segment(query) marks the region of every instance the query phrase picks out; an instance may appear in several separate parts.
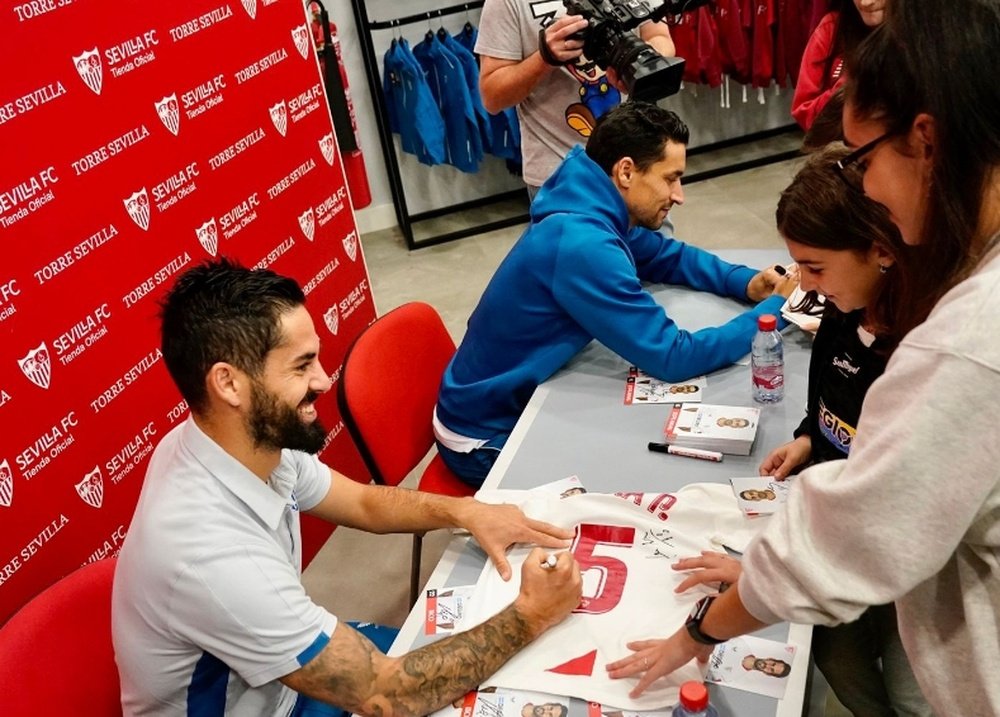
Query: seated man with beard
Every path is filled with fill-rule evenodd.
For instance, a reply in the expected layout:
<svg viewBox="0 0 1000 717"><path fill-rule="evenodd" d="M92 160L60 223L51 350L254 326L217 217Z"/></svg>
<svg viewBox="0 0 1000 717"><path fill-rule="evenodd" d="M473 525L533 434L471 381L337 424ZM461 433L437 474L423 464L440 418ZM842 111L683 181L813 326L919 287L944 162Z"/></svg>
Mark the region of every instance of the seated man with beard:
<svg viewBox="0 0 1000 717"><path fill-rule="evenodd" d="M443 461L468 484L479 488L536 387L561 368L594 338L647 374L674 384L727 365L747 354L760 314L778 314L785 298L797 283L797 273L780 274L774 267L762 272L723 261L710 253L658 233L671 206L684 202L681 178L685 170L688 129L675 113L645 102L628 102L602 116L584 148L576 146L542 187L531 206L529 226L497 270L470 319L465 337L445 372L434 417L435 434ZM683 285L735 299L761 303L723 325L692 332L680 330L641 283L645 281Z"/></svg>
<svg viewBox="0 0 1000 717"><path fill-rule="evenodd" d="M180 277L164 299L162 319L162 350L166 367L191 409L191 416L162 439L151 458L138 506L118 560L113 597L113 634L125 715L225 715L281 717L340 713L426 715L479 685L512 655L579 605L580 569L569 553L560 554L553 569L543 569L546 553L539 547L523 569L521 592L511 605L483 624L397 658L388 657L365 635L309 600L301 583L300 510L338 524L384 534L458 526L471 532L506 580L511 572L503 551L515 541L565 548L572 533L527 518L515 507L358 483L330 469L315 456L327 435L318 422L314 401L332 385L319 360L320 342L297 282L265 270L252 271L222 259L195 267Z"/></svg>

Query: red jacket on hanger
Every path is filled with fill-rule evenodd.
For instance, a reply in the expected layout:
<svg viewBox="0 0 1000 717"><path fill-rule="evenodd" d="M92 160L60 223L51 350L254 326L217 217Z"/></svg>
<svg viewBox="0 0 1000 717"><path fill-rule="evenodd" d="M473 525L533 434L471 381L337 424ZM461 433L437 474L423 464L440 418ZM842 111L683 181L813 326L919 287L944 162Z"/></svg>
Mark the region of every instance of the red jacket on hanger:
<svg viewBox="0 0 1000 717"><path fill-rule="evenodd" d="M831 52L839 17L838 13L828 13L822 19L810 38L803 55L791 109L792 116L803 129L808 131L816 117L845 79L842 58L836 58L827 73L828 58Z"/></svg>

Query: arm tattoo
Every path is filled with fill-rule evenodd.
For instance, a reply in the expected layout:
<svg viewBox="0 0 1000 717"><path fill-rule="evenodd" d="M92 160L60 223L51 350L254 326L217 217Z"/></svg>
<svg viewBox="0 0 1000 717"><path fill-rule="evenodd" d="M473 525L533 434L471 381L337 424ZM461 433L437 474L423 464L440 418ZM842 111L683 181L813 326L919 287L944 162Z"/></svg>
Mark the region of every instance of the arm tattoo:
<svg viewBox="0 0 1000 717"><path fill-rule="evenodd" d="M512 605L490 620L468 631L457 634L408 654L401 658L399 668L392 678L393 689L385 695L396 703L393 710L395 714L424 715L475 689L515 654L532 640L533 636L528 624Z"/></svg>
<svg viewBox="0 0 1000 717"><path fill-rule="evenodd" d="M372 717L419 717L429 714L476 688L539 633L512 604L487 622L396 658L388 658L362 634L346 626L338 626L334 640L314 659L298 670L281 679L286 685L297 691L353 712Z"/></svg>
<svg viewBox="0 0 1000 717"><path fill-rule="evenodd" d="M321 686L308 680L316 691L297 686L300 691L324 694L341 706L372 717L422 717L442 707L477 687L533 639L534 635L528 624L513 606L509 607L486 622L468 631L451 636L394 659L385 657L363 636L353 631L358 650L338 654L336 673L320 668L314 676L325 681Z"/></svg>

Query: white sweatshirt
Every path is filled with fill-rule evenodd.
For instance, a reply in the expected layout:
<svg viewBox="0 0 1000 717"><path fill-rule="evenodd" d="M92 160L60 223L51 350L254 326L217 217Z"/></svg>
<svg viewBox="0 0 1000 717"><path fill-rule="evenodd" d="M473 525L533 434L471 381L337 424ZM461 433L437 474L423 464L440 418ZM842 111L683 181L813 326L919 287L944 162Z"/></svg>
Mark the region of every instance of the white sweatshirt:
<svg viewBox="0 0 1000 717"><path fill-rule="evenodd" d="M938 715L1000 715L1000 250L995 250L981 262L974 274L945 294L925 322L907 335L866 397L850 459L822 464L804 472L796 481L785 508L747 549L738 588L743 603L758 620L830 624L855 620L866 606L896 601L901 638L921 688Z"/></svg>

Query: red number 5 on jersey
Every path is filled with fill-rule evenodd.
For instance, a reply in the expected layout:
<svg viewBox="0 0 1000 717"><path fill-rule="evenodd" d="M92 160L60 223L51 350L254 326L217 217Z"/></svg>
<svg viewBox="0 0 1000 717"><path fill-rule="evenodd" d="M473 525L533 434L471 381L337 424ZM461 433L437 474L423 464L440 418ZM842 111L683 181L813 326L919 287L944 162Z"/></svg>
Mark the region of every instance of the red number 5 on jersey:
<svg viewBox="0 0 1000 717"><path fill-rule="evenodd" d="M598 580L596 592L593 596L584 595L579 607L573 613L598 614L610 612L617 606L621 599L628 573L627 565L622 561L614 557L594 554L595 548L602 545L631 548L635 538L635 529L631 527L602 525L584 523L579 525L571 550L581 567L582 573L592 570L597 570ZM585 578L585 591L588 582Z"/></svg>

